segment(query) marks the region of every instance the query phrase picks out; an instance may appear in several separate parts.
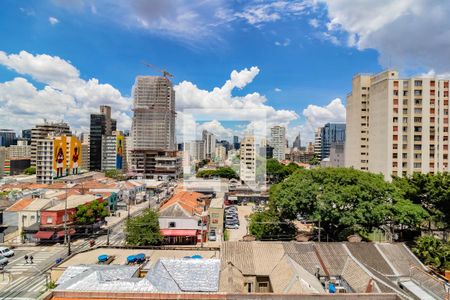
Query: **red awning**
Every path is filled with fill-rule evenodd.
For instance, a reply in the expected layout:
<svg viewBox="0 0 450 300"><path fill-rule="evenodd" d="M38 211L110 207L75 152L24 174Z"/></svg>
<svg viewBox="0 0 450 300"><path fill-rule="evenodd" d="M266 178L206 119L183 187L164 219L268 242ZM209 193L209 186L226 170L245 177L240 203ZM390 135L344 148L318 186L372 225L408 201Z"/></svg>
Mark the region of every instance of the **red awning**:
<svg viewBox="0 0 450 300"><path fill-rule="evenodd" d="M63 237L65 234L65 230L61 230L63 231L58 231L57 234L57 238ZM76 232L75 229L71 228L73 229L68 229L67 234L70 235L76 234L74 233Z"/></svg>
<svg viewBox="0 0 450 300"><path fill-rule="evenodd" d="M176 229L161 229L160 231L163 236L197 236L197 230L193 229L194 230Z"/></svg>
<svg viewBox="0 0 450 300"><path fill-rule="evenodd" d="M34 238L41 239L49 239L53 236L54 232L55 231L38 231L34 236Z"/></svg>

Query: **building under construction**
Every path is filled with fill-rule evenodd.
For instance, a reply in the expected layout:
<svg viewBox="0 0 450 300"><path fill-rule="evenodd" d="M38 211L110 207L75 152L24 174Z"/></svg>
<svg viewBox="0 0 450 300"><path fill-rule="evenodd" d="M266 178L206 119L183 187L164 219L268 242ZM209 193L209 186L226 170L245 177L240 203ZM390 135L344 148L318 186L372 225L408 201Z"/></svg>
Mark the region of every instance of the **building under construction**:
<svg viewBox="0 0 450 300"><path fill-rule="evenodd" d="M134 113L132 123L132 135L131 166L129 166L130 175L144 178L163 179L176 179L180 175L181 169L181 160L177 155L175 137L175 120L176 116L175 107L175 94L171 81L165 76L161 77L157 76L138 76L133 89L134 105Z"/></svg>

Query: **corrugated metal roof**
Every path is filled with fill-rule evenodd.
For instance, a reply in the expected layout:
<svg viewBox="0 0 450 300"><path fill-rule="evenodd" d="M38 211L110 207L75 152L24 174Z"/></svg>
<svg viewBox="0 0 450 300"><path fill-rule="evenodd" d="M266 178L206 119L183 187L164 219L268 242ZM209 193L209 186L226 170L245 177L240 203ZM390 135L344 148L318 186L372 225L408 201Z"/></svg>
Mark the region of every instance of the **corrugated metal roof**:
<svg viewBox="0 0 450 300"><path fill-rule="evenodd" d="M363 243L347 243L346 246L349 250L352 255L360 262L365 265L377 270L381 273L387 275L395 275L392 269L380 253L373 243L367 243L361 242Z"/></svg>
<svg viewBox="0 0 450 300"><path fill-rule="evenodd" d="M342 274L343 269L347 260L349 256L346 251L342 243L316 243L315 245L318 250L321 257L330 275L337 275Z"/></svg>
<svg viewBox="0 0 450 300"><path fill-rule="evenodd" d="M354 292L359 293L365 293L367 289L369 282L371 278L352 258L348 258L346 262L342 272L342 276L347 282L353 290Z"/></svg>
<svg viewBox="0 0 450 300"><path fill-rule="evenodd" d="M310 274L315 274L318 268L319 268L321 276L325 274L325 273L316 254L314 250L314 243L297 243L291 242L289 243L284 243L285 252L295 261L301 266L307 270Z"/></svg>
<svg viewBox="0 0 450 300"><path fill-rule="evenodd" d="M253 257L255 270L255 274L259 276L268 276L272 271L284 255L285 254L283 244L279 242L252 242L253 252Z"/></svg>
<svg viewBox="0 0 450 300"><path fill-rule="evenodd" d="M221 256L222 266L226 266L227 262L232 262L234 266L238 268L244 275L255 275L255 269L253 255L253 250L252 243L248 242L226 242L222 243Z"/></svg>
<svg viewBox="0 0 450 300"><path fill-rule="evenodd" d="M385 258L389 261L390 265L392 265L397 273L401 276L410 276L410 267L415 266L422 268L422 266L415 256L410 253L405 247L403 243L377 243L376 246L382 253Z"/></svg>

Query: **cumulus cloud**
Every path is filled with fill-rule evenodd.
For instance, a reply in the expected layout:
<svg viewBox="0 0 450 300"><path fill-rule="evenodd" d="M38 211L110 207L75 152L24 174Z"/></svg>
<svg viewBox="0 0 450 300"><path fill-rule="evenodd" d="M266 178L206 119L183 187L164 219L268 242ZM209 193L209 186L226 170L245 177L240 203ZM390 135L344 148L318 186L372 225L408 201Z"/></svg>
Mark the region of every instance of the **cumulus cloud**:
<svg viewBox="0 0 450 300"><path fill-rule="evenodd" d="M283 90L279 88L275 88L274 91L276 92L280 92Z"/></svg>
<svg viewBox="0 0 450 300"><path fill-rule="evenodd" d="M291 40L287 38L283 41L277 41L276 40L275 45L278 46L286 47L290 45L291 41Z"/></svg>
<svg viewBox="0 0 450 300"><path fill-rule="evenodd" d="M314 28L318 28L319 27L319 23L318 19L314 18L312 19L310 19L308 23Z"/></svg>
<svg viewBox="0 0 450 300"><path fill-rule="evenodd" d="M90 114L98 111L99 105L104 104L112 106L113 116L118 119L119 128L130 128L131 123L129 114L131 110L131 102L129 98L123 97L119 91L109 84L103 84L94 78L87 80L80 78L80 72L69 62L57 56L41 55L34 55L22 50L19 54L10 54L0 51L0 64L21 75L30 77L35 81L45 85L41 90L37 88L25 78L17 77L11 81L0 83L0 106L2 107L0 119L0 127L10 127L13 123L17 129L30 128L44 119L55 120L67 120L73 129L80 131L88 131Z"/></svg>
<svg viewBox="0 0 450 300"><path fill-rule="evenodd" d="M447 18L450 13L450 1L434 1L431 5L429 1L421 0L389 1L390 0L373 1L367 0L359 1L345 0L339 1L323 0L327 7L329 35L339 36L340 32L347 33L347 42L349 46L353 46L361 50L370 48L375 49L380 53L380 63L384 66L396 66L406 69L422 68L433 69L439 73L450 71L450 61L448 57L450 46L450 23Z"/></svg>
<svg viewBox="0 0 450 300"><path fill-rule="evenodd" d="M336 98L329 103L325 106L319 106L311 104L306 107L303 111L303 115L306 119L310 131L322 126L329 122L344 123L346 120L346 110L340 98Z"/></svg>
<svg viewBox="0 0 450 300"><path fill-rule="evenodd" d="M54 17L50 16L48 20L51 25L55 25L60 22L59 21L56 17Z"/></svg>

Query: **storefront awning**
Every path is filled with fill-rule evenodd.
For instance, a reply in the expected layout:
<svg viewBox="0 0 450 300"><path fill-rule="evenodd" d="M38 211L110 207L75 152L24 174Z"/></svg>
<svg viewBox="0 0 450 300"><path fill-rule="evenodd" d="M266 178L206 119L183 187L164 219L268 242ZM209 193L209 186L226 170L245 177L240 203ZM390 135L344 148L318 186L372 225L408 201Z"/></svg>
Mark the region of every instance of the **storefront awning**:
<svg viewBox="0 0 450 300"><path fill-rule="evenodd" d="M54 232L52 231L38 231L34 236L34 238L41 239L49 239L53 236Z"/></svg>
<svg viewBox="0 0 450 300"><path fill-rule="evenodd" d="M57 238L63 237L65 234L65 230L61 230L63 231L58 231L57 234ZM75 232L75 229L71 228L73 229L68 229L67 232L68 235L72 235L75 234L76 230Z"/></svg>
<svg viewBox="0 0 450 300"><path fill-rule="evenodd" d="M182 229L161 229L160 231L163 236L185 236L183 237L190 236L197 236L197 230L193 229L192 230Z"/></svg>

